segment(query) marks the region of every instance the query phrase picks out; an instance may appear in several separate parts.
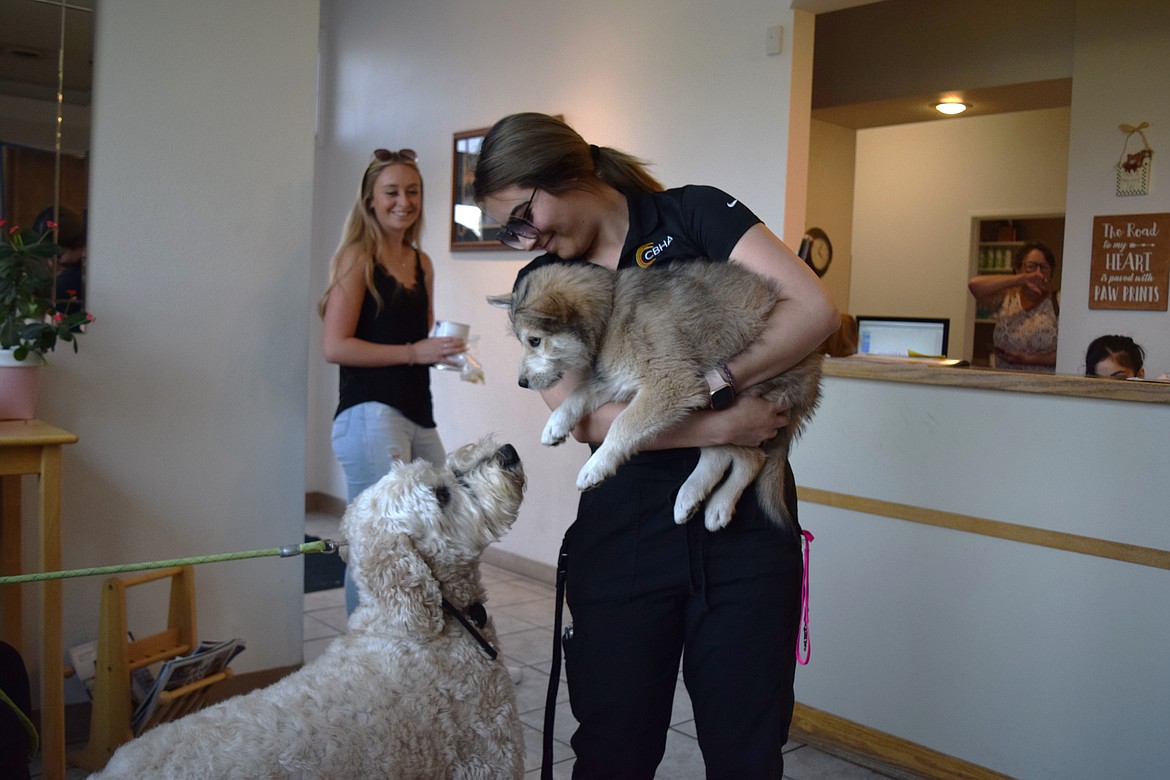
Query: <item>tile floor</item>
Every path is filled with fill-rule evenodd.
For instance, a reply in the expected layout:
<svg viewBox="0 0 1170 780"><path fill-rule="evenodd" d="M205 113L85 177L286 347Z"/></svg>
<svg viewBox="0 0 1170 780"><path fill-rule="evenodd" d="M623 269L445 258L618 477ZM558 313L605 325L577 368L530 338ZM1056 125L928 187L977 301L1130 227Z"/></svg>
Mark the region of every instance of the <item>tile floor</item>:
<svg viewBox="0 0 1170 780"><path fill-rule="evenodd" d="M525 727L526 761L525 780L536 780L539 776L543 715L550 669L555 588L543 583L484 563L480 568L489 596L488 607L494 620L504 658L517 680L517 703ZM656 775L660 780L702 780L705 775L691 715L689 699L680 679L675 698L674 714L665 756ZM784 777L788 780L865 780L887 776L806 745L790 742L786 750ZM343 589L304 594L304 661L312 661L346 626ZM554 729L554 777L559 780L571 778L573 752L568 742L575 727L562 671ZM306 513L306 533L327 539L338 538L337 518L323 513ZM70 767L66 780L82 780L89 773ZM39 779L39 756L33 767L33 780Z"/></svg>
<svg viewBox="0 0 1170 780"><path fill-rule="evenodd" d="M480 570L489 596L487 607L494 620L503 656L510 667L520 672L516 698L525 730L527 780L539 778L543 716L551 662L555 589L550 585L483 563ZM656 777L662 780L703 780L705 774L694 728L689 699L680 679L675 698L674 714L665 756ZM811 747L790 742L786 753L784 777L793 780L863 780L886 776ZM346 622L342 590L313 593L305 596L304 654L307 663L344 629ZM566 780L571 777L573 753L568 741L575 728L562 671L554 729L554 778ZM306 519L306 533L326 538L337 538L336 518L311 512Z"/></svg>

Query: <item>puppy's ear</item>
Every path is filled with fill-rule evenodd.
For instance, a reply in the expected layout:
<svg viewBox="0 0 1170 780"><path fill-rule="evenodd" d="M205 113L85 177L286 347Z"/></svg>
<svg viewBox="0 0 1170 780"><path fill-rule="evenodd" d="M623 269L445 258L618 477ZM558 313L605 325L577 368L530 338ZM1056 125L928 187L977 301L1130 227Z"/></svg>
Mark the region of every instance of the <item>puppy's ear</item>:
<svg viewBox="0 0 1170 780"><path fill-rule="evenodd" d="M443 628L442 596L438 582L408 536L404 534L393 534L362 560L354 574L358 585L363 589L363 598L369 600L377 611L385 614L391 624L402 627L419 636L428 637L437 635Z"/></svg>
<svg viewBox="0 0 1170 780"><path fill-rule="evenodd" d="M562 328L567 324L571 324L578 316L578 309L571 298L556 291L554 291L542 297L531 307L533 314L548 324L558 323Z"/></svg>
<svg viewBox="0 0 1170 780"><path fill-rule="evenodd" d="M487 302L494 307L506 310L511 310L513 301L513 297L511 293L501 295L491 296L487 297Z"/></svg>

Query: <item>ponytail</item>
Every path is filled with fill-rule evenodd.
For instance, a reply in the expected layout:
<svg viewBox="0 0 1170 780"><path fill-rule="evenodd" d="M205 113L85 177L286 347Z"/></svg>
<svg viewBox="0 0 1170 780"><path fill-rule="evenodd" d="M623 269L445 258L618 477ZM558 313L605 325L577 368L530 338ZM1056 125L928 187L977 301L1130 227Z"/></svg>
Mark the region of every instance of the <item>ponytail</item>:
<svg viewBox="0 0 1170 780"><path fill-rule="evenodd" d="M496 122L486 135L480 147L474 181L474 197L479 202L493 193L512 185L535 186L554 194L588 186L596 180L620 190L649 192L660 191L664 188L646 169L646 162L615 149L588 144L578 133L560 119L544 114L530 112L510 115Z"/></svg>

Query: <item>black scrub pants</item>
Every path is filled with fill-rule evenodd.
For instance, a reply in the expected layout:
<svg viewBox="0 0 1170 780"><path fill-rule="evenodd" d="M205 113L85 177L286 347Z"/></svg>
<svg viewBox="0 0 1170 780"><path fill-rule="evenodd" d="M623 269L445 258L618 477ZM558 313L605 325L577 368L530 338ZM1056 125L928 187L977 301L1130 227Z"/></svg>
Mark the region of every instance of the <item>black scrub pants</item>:
<svg viewBox="0 0 1170 780"><path fill-rule="evenodd" d="M567 555L566 598L571 614L571 630L563 645L572 712L580 724L571 741L576 755L573 779L617 780L653 777L665 750L680 659L708 778L780 780L783 770L782 747L787 740L794 702L795 650L800 609L802 562L798 530L776 528L757 506L753 489L745 493L728 528L712 533L704 529L701 515L680 527L673 522L674 496L697 461L697 449L640 454L602 485L582 495L578 516L564 538ZM789 468L785 500L796 518L794 480Z"/></svg>

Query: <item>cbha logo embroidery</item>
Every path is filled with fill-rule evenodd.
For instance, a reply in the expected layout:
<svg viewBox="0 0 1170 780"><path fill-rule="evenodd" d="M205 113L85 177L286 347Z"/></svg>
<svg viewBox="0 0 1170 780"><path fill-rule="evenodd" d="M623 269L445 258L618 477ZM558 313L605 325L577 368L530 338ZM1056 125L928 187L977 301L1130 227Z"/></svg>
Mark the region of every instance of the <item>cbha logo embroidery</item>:
<svg viewBox="0 0 1170 780"><path fill-rule="evenodd" d="M653 264L657 256L667 248L673 241L673 236L668 236L661 242L656 244L652 242L642 245L636 250L635 259L638 266L644 268L648 267Z"/></svg>

